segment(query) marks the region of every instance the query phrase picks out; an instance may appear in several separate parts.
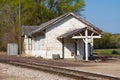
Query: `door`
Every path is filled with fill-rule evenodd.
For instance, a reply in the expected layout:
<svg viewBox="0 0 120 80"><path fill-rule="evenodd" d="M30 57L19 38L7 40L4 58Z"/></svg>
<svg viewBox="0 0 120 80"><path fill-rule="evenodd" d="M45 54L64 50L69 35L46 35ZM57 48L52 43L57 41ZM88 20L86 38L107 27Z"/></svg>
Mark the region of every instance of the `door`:
<svg viewBox="0 0 120 80"><path fill-rule="evenodd" d="M88 43L88 57L92 56L92 48L91 43Z"/></svg>

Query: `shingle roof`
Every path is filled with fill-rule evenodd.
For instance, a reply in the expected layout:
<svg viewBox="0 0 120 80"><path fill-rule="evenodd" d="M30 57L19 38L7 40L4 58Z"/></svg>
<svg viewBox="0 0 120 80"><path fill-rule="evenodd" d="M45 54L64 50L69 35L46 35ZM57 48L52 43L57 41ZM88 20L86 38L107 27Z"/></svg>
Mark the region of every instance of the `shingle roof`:
<svg viewBox="0 0 120 80"><path fill-rule="evenodd" d="M77 29L70 31L63 34L57 37L58 38L63 38L68 37L72 35L81 30L82 29Z"/></svg>
<svg viewBox="0 0 120 80"><path fill-rule="evenodd" d="M41 31L47 28L47 27L49 27L66 18L66 17L70 16L70 15L76 18L77 19L87 25L87 26L94 28L96 30L99 32L103 31L93 25L95 26L71 12L67 13L55 18L36 27L34 27L34 28L31 26L30 27L27 27L25 28L25 31L28 31L24 33L28 35L31 35ZM27 28L28 30L26 30ZM29 29L29 28L31 28ZM23 28L24 29L24 28ZM24 31L24 30L23 31Z"/></svg>
<svg viewBox="0 0 120 80"><path fill-rule="evenodd" d="M65 33L57 37L57 38L61 38L70 37L77 33L78 33L86 29L87 29L95 33L99 34L99 33L92 29L88 27L83 27L85 28L76 29Z"/></svg>
<svg viewBox="0 0 120 80"><path fill-rule="evenodd" d="M29 33L30 33L35 30L39 28L38 26L22 26L22 36L27 35L28 37Z"/></svg>
<svg viewBox="0 0 120 80"><path fill-rule="evenodd" d="M70 12L68 13L67 13L58 17L51 20L47 22L40 25L39 28L31 32L30 34L33 34L40 31L45 29L50 26L55 24L60 21L71 15L79 20L89 26L100 32L103 30L100 30L100 29L96 27L92 24L83 19L71 12Z"/></svg>

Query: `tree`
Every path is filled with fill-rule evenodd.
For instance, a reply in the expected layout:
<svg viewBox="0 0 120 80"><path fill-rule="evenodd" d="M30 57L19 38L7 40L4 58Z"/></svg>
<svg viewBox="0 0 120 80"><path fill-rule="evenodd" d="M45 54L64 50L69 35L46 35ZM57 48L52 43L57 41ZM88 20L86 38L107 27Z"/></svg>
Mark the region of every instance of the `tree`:
<svg viewBox="0 0 120 80"><path fill-rule="evenodd" d="M111 39L111 44L113 48L120 48L120 34L112 34Z"/></svg>
<svg viewBox="0 0 120 80"><path fill-rule="evenodd" d="M22 21L23 23L21 24L26 25L38 25L42 23L50 20L58 16L68 12L74 12L80 15L80 11L82 11L84 6L84 0L21 0L22 9L21 14L22 12ZM4 5L1 7L8 6L9 6L9 10L13 13L17 20L18 16L18 1L14 0L1 0L0 3L0 4Z"/></svg>
<svg viewBox="0 0 120 80"><path fill-rule="evenodd" d="M95 42L94 48L97 49L102 49L115 48L120 48L120 34L112 34L107 32L103 32L102 34L102 38L101 39L97 39L93 42Z"/></svg>
<svg viewBox="0 0 120 80"><path fill-rule="evenodd" d="M85 4L84 5L84 0L21 0L21 6L22 4L21 11L21 16L22 25L39 25L56 17L68 12L74 12L79 15L81 15L80 12L82 11ZM0 47L1 49L6 48L8 42L17 42L18 38L19 30L18 19L19 21L18 16L18 11L19 9L18 4L18 0L0 0L0 38L1 36L0 41Z"/></svg>
<svg viewBox="0 0 120 80"><path fill-rule="evenodd" d="M106 32L103 32L102 34L102 38L98 40L97 38L95 41L95 48L103 49L110 48L111 41L110 37L111 39L111 34Z"/></svg>
<svg viewBox="0 0 120 80"><path fill-rule="evenodd" d="M84 4L84 0L33 0L28 3L30 4L26 3L28 4L25 3L22 3L22 15L24 18L22 19L24 23L22 24L33 25L38 25L42 23L50 20L65 13L70 12L75 12L79 14L80 14L80 12L83 8Z"/></svg>

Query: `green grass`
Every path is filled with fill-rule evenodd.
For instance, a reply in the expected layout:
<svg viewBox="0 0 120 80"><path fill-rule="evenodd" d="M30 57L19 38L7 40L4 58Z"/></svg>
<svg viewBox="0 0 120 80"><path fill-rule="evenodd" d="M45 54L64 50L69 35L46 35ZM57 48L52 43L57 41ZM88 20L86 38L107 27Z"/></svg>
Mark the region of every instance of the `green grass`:
<svg viewBox="0 0 120 80"><path fill-rule="evenodd" d="M99 55L115 55L117 54L112 54L112 51L115 50L120 52L120 49L97 49L93 51L95 53ZM120 55L120 54L118 55L119 57Z"/></svg>

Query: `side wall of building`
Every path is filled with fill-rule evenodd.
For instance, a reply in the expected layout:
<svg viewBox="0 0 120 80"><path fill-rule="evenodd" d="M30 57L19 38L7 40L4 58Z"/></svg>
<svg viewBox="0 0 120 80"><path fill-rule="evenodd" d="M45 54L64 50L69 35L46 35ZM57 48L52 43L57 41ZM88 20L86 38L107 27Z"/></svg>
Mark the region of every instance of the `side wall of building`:
<svg viewBox="0 0 120 80"><path fill-rule="evenodd" d="M52 54L60 54L61 59L63 55L61 54L63 54L62 51L63 50L62 47L62 39L57 39L57 37L63 34L73 30L85 27L85 24L84 24L75 18L71 16L68 17L56 24L46 29L46 52L47 58L52 58ZM64 45L64 57L67 58L72 58L75 57L71 54L74 53L75 53L75 44L73 39L72 41L72 37L71 39L67 39L67 41L65 38Z"/></svg>
<svg viewBox="0 0 120 80"><path fill-rule="evenodd" d="M23 46L23 50L26 55L30 56L34 55L32 53L32 40L33 39L29 38L25 35L24 37Z"/></svg>
<svg viewBox="0 0 120 80"><path fill-rule="evenodd" d="M78 39L77 42L77 56L81 56L81 58L83 58L85 54L85 44L83 40L82 39Z"/></svg>
<svg viewBox="0 0 120 80"><path fill-rule="evenodd" d="M34 37L32 39L32 54L37 57L39 56L45 58L46 58L46 53L45 40L45 35L43 34L38 35L40 36Z"/></svg>
<svg viewBox="0 0 120 80"><path fill-rule="evenodd" d="M64 58L74 58L74 55L76 51L75 50L75 40L71 38L64 38L64 48L63 45L62 39L58 39L57 37L73 30L83 28L87 26L81 22L77 19L72 16L70 16L66 18L58 23L55 23L57 24L50 26L52 27L48 27L45 31L45 34L41 34L37 36L32 38L31 41L26 37L24 40L24 45L25 53L29 55L35 56L39 57L37 56L40 56L44 58L52 58L52 55L55 54L59 54L61 59L63 56L63 47L64 49ZM81 55L82 57L84 54L84 44L83 40L78 40L77 45L77 54ZM31 48L29 47L31 44Z"/></svg>
<svg viewBox="0 0 120 80"><path fill-rule="evenodd" d="M75 40L74 40L70 38L65 38L64 41L64 58L74 58L75 52Z"/></svg>

